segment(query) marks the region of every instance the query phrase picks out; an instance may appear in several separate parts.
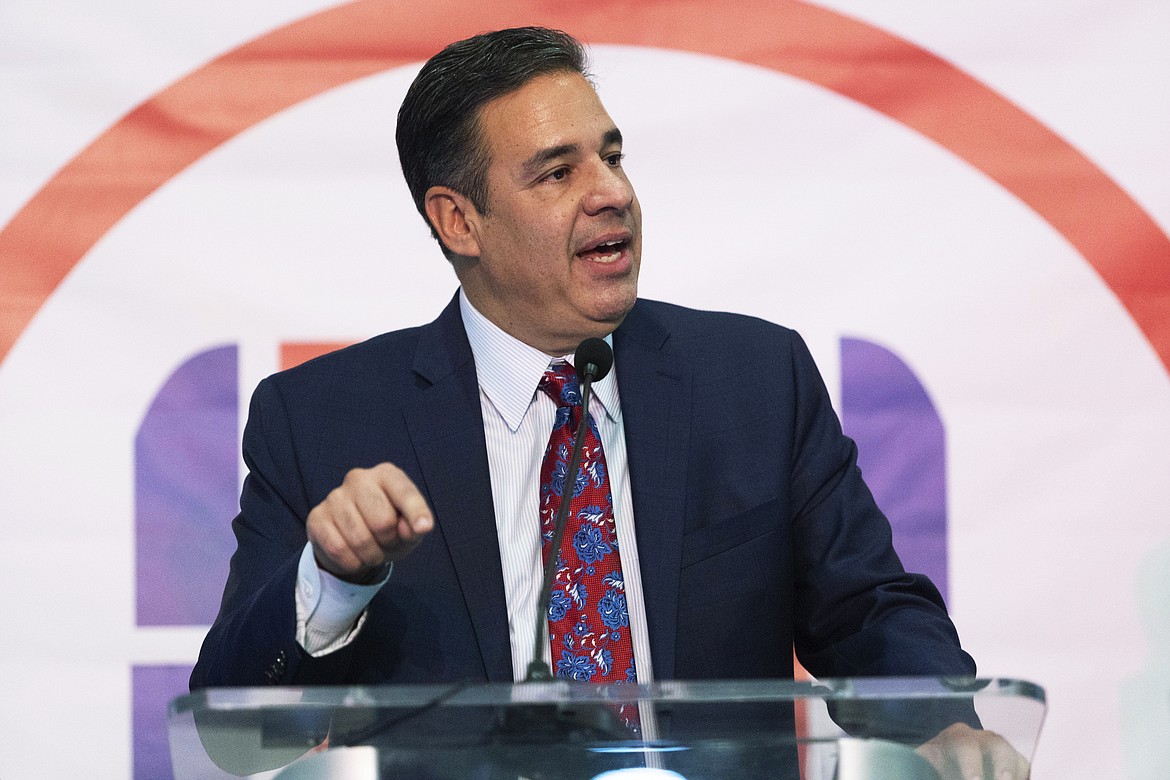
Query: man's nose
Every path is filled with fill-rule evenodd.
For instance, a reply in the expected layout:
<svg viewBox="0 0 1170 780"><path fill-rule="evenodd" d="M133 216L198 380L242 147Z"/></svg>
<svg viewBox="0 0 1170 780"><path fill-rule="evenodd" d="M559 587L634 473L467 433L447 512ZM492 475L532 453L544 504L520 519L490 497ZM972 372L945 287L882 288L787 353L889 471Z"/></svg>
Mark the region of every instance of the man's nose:
<svg viewBox="0 0 1170 780"><path fill-rule="evenodd" d="M599 160L592 173L589 189L585 195L583 204L585 212L591 215L596 215L608 209L623 212L629 208L635 196L632 186L621 168L612 166L605 160Z"/></svg>

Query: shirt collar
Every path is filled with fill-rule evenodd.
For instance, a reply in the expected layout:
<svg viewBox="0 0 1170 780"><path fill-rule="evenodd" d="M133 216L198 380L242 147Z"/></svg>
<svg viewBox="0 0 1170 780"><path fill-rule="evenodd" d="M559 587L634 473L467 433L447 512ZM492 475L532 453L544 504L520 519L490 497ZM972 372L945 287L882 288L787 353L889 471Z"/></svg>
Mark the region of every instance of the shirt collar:
<svg viewBox="0 0 1170 780"><path fill-rule="evenodd" d="M572 354L559 358L553 358L511 336L489 320L472 305L461 288L459 295L461 315L475 361L479 386L513 433L518 430L538 390L539 383L549 365L562 359L573 364ZM594 400L600 404L610 420L616 421L620 412L619 400L615 370L611 370L605 378L593 385ZM605 336L605 340L612 348L612 334Z"/></svg>

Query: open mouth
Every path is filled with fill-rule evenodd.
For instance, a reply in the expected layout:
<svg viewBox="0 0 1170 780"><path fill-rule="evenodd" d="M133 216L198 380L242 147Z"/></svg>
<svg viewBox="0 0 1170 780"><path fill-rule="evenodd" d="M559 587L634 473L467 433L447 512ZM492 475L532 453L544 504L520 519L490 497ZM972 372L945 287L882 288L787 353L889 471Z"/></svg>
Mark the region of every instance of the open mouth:
<svg viewBox="0 0 1170 780"><path fill-rule="evenodd" d="M608 239L600 242L589 248L578 253L578 258L604 264L618 261L623 255L629 244L627 239Z"/></svg>

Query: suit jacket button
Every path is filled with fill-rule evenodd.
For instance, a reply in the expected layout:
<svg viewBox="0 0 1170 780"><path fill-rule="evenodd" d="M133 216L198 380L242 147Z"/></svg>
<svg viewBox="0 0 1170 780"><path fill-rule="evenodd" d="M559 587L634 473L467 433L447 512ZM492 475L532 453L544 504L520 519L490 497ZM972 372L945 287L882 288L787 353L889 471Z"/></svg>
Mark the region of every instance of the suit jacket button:
<svg viewBox="0 0 1170 780"><path fill-rule="evenodd" d="M286 670L287 666L287 653L282 650L269 668L265 672L265 677L269 683L274 685L278 683Z"/></svg>

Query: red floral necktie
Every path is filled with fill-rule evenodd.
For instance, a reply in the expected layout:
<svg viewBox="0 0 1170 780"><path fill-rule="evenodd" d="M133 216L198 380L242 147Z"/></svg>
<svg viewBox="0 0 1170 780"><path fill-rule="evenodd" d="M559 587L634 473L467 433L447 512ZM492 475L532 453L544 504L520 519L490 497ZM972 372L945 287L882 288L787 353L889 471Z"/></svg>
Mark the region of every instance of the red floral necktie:
<svg viewBox="0 0 1170 780"><path fill-rule="evenodd" d="M550 645L555 676L589 682L632 682L636 679L623 574L621 568L609 477L603 450L591 415L583 447L581 465L570 489L570 507L557 561L557 569L548 610ZM563 362L547 369L539 387L558 404L555 422L541 468L540 512L544 559L547 564L554 532L555 519L565 485L574 436L581 422L582 412L578 381L573 367Z"/></svg>

